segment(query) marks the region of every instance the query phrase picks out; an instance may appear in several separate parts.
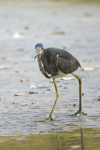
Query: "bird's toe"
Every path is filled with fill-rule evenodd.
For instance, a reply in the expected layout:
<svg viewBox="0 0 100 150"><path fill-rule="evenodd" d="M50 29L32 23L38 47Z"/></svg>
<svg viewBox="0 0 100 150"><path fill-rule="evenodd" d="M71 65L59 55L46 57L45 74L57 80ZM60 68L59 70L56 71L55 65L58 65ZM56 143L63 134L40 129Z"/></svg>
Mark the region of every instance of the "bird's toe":
<svg viewBox="0 0 100 150"><path fill-rule="evenodd" d="M79 115L81 116L81 114L86 115L88 114L86 113L85 113L80 110L77 111L77 112L69 116L73 116L71 117Z"/></svg>

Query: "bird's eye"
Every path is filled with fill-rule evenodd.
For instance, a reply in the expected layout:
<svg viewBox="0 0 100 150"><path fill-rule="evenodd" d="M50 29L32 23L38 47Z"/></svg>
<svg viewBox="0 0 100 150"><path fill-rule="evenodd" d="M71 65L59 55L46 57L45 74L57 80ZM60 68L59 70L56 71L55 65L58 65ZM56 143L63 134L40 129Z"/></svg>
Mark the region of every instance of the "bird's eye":
<svg viewBox="0 0 100 150"><path fill-rule="evenodd" d="M41 47L40 50L43 50L43 47Z"/></svg>

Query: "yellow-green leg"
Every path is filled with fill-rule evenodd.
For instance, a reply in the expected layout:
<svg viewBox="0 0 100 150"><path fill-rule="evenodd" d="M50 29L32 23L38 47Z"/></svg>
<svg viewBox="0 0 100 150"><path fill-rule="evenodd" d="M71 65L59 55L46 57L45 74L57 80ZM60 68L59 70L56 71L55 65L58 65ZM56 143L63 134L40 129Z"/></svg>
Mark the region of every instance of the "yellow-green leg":
<svg viewBox="0 0 100 150"><path fill-rule="evenodd" d="M56 93L56 99L50 114L49 117L44 120L36 121L34 122L46 122L52 120L50 121L54 121L54 118L52 116L56 105L59 97L59 95L56 83L55 78L53 78L54 85Z"/></svg>
<svg viewBox="0 0 100 150"><path fill-rule="evenodd" d="M82 93L81 95L82 83L81 77L80 77L74 73L70 73L77 78L79 83L79 110L75 113L72 115L70 116L77 116L75 115L79 114L82 115L80 114L86 115L86 113L82 112L82 108L81 97Z"/></svg>
<svg viewBox="0 0 100 150"><path fill-rule="evenodd" d="M52 109L50 114L49 117L52 118L52 115L54 111L56 105L59 97L59 95L56 83L55 78L53 78L54 85L55 87L56 95L56 99Z"/></svg>

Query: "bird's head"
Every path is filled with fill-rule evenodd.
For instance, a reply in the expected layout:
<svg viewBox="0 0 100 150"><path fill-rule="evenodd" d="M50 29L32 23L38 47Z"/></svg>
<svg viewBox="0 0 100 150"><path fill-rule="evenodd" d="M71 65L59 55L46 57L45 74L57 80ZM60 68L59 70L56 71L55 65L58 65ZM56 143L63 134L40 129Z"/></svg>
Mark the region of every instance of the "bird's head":
<svg viewBox="0 0 100 150"><path fill-rule="evenodd" d="M41 43L39 43L35 45L36 53L35 58L34 56L34 60L39 54L43 53L43 44Z"/></svg>

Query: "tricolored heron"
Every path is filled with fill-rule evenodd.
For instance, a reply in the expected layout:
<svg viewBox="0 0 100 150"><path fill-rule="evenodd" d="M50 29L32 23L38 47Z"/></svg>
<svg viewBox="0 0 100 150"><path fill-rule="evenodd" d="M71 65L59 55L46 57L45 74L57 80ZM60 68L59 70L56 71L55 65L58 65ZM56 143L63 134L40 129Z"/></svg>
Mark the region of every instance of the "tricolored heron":
<svg viewBox="0 0 100 150"><path fill-rule="evenodd" d="M81 88L82 82L81 77L80 77L74 73L73 72L79 68L77 67L81 67L81 66L77 59L68 52L62 49L54 48L50 48L44 49L43 44L41 43L39 43L35 45L36 53L35 58L34 56L34 60L37 56L38 62L38 64L41 72L45 77L49 79L52 78L53 78L53 82L55 87L56 95L56 99L50 114L48 118L44 120L40 120L46 122L48 120L54 120L52 116L53 113L59 97L59 93L58 92L56 83L55 78L58 78L63 77L70 73L78 79L79 85L79 110L74 114L72 115L75 116L78 114L82 115L81 114L81 113L85 115L86 114L82 112L81 99Z"/></svg>

